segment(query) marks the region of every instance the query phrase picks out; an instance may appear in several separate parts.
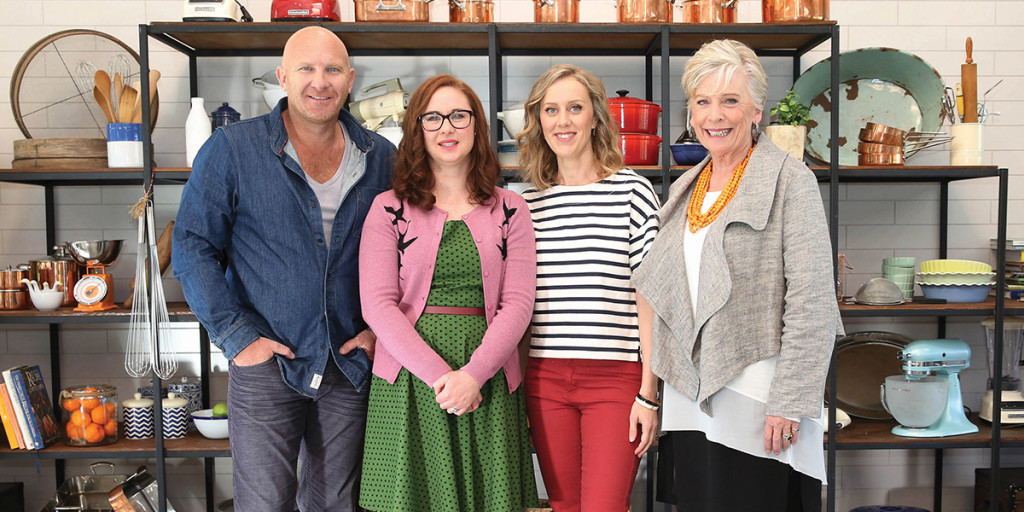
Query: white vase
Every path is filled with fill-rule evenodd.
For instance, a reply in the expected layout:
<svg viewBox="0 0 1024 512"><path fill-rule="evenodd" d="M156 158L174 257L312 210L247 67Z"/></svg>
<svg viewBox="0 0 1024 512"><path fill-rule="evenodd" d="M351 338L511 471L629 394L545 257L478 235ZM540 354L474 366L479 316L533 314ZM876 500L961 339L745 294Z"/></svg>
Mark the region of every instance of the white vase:
<svg viewBox="0 0 1024 512"><path fill-rule="evenodd" d="M807 134L807 126L778 125L769 125L764 130L765 136L781 149L789 153L799 160L803 161L804 149L804 145Z"/></svg>
<svg viewBox="0 0 1024 512"><path fill-rule="evenodd" d="M212 126L204 105L204 99L200 97L196 97L191 99L192 106L185 123L185 145L187 166L192 167L194 159L199 150L212 133Z"/></svg>

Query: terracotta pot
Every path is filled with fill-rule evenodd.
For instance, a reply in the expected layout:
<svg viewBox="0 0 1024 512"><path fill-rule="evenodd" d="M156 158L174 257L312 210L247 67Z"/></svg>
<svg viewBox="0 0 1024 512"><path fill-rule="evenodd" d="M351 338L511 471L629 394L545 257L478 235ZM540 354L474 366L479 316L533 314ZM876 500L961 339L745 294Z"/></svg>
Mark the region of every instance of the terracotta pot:
<svg viewBox="0 0 1024 512"><path fill-rule="evenodd" d="M542 23L579 23L579 4L580 0L534 0L534 8L535 22Z"/></svg>
<svg viewBox="0 0 1024 512"><path fill-rule="evenodd" d="M766 23L794 21L829 21L829 0L762 0L762 20Z"/></svg>
<svg viewBox="0 0 1024 512"><path fill-rule="evenodd" d="M672 8L675 0L616 0L617 14L618 22L623 23L635 22L644 23L667 23L672 22Z"/></svg>
<svg viewBox="0 0 1024 512"><path fill-rule="evenodd" d="M682 0L678 5L681 9L681 22L686 23L736 23L736 10L737 0Z"/></svg>
<svg viewBox="0 0 1024 512"><path fill-rule="evenodd" d="M355 0L355 21L360 22L429 22L429 0Z"/></svg>
<svg viewBox="0 0 1024 512"><path fill-rule="evenodd" d="M478 23L488 23L493 22L494 14L494 2L491 0L449 0L449 21L453 23L461 23L465 22Z"/></svg>
<svg viewBox="0 0 1024 512"><path fill-rule="evenodd" d="M658 120L661 107L654 103L636 98L627 96L628 90L617 90L619 97L609 98L608 103L614 123L622 133L633 133L656 134L658 130Z"/></svg>
<svg viewBox="0 0 1024 512"><path fill-rule="evenodd" d="M660 148L661 138L655 135L635 133L620 133L620 148L623 154L625 165L657 165Z"/></svg>

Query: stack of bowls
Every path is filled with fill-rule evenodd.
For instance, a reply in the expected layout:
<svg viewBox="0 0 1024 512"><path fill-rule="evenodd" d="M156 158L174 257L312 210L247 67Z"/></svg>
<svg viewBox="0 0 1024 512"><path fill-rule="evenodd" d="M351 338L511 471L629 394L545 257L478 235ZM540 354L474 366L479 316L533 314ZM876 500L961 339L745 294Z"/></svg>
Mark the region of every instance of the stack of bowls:
<svg viewBox="0 0 1024 512"><path fill-rule="evenodd" d="M989 294L995 275L990 265L982 262L963 260L942 259L922 262L918 275L918 282L925 297L944 299L948 302L983 302Z"/></svg>
<svg viewBox="0 0 1024 512"><path fill-rule="evenodd" d="M896 128L872 122L868 122L859 133L859 141L857 149L858 155L858 165L903 165L905 160L904 153L904 142L907 132Z"/></svg>
<svg viewBox="0 0 1024 512"><path fill-rule="evenodd" d="M915 257L892 257L883 259L883 277L893 282L898 285L905 299L912 299L914 288L914 272L916 261Z"/></svg>

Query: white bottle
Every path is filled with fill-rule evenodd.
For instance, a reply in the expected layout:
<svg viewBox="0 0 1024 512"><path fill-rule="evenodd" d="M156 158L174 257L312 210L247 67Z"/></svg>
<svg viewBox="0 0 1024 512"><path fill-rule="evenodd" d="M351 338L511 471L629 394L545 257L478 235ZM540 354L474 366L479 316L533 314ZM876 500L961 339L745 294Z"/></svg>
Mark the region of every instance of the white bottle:
<svg viewBox="0 0 1024 512"><path fill-rule="evenodd" d="M192 106L185 123L185 145L187 166L192 167L194 159L199 150L211 134L211 123L204 106L204 99L200 97L191 98Z"/></svg>

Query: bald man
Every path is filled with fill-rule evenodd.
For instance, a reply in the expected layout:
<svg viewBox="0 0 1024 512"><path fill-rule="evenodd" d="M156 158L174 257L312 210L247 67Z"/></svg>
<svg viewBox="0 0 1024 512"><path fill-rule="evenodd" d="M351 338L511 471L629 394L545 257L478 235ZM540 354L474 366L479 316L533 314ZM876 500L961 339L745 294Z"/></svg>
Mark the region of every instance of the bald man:
<svg viewBox="0 0 1024 512"><path fill-rule="evenodd" d="M321 27L307 27L293 34L286 44L277 77L287 94L271 113L218 128L198 153L183 193L174 231L173 266L191 308L230 363L228 399L235 508L241 512L304 511L356 511L369 377L375 339L361 317L358 295L358 247L363 221L373 198L390 187L393 144L364 128L343 108L355 78L344 43L333 33ZM296 477L297 461L301 459L301 478Z"/></svg>

